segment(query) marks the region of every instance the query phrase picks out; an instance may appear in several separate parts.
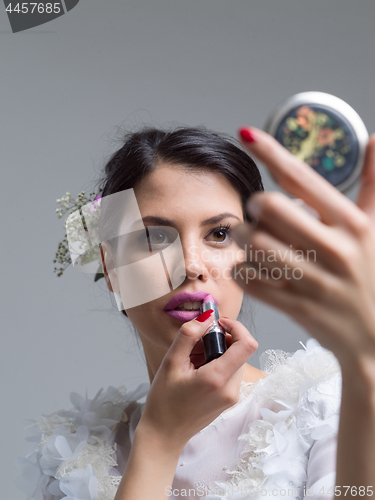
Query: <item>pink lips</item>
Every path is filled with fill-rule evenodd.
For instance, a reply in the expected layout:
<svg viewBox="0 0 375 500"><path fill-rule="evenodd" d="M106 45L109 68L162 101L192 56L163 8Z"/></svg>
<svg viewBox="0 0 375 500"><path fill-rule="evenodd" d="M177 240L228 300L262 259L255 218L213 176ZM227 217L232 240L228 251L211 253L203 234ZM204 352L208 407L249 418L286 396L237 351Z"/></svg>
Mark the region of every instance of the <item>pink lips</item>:
<svg viewBox="0 0 375 500"><path fill-rule="evenodd" d="M218 304L217 300L210 294L201 290L196 292L184 292L180 293L175 296L168 302L164 308L165 312L171 316L181 321L185 322L190 321L200 315L200 311L180 311L173 310L181 304L187 302L197 302L201 301L204 303L208 301L212 301Z"/></svg>

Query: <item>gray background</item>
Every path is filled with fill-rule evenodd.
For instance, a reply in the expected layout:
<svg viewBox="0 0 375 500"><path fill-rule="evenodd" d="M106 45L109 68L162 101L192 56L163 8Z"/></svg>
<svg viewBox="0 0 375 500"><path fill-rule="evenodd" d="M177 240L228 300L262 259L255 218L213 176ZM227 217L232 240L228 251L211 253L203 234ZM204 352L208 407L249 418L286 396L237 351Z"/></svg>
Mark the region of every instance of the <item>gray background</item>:
<svg viewBox="0 0 375 500"><path fill-rule="evenodd" d="M13 464L17 457L28 452L24 419L70 407L69 394L74 391L93 397L99 388L124 384L131 389L148 378L145 364L132 334L121 316L111 304L103 282L95 284L87 277L69 268L61 279L54 274L52 261L63 232L62 221L55 216L55 200L69 190L75 197L83 188L90 192L106 157L118 146L114 140L119 124L130 129L143 123L201 125L234 135L240 125L263 126L269 112L278 102L296 92L314 90L332 93L349 102L360 113L370 132L375 130L374 101L374 31L375 5L374 1L313 0L81 0L76 8L50 23L19 34L11 33L5 10L0 5L1 117L1 326L1 448L2 498L24 499L14 484L17 471ZM256 303L255 326L250 330L259 342L259 353L271 347L294 352L308 336L284 315ZM264 170L266 189L276 188ZM257 366L257 354L251 360Z"/></svg>

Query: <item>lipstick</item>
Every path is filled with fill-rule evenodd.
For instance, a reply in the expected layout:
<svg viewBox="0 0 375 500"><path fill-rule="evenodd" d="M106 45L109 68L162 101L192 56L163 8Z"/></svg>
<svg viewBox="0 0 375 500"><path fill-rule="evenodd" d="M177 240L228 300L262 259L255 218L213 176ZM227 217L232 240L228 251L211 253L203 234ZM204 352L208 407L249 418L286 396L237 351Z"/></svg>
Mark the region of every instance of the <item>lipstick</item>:
<svg viewBox="0 0 375 500"><path fill-rule="evenodd" d="M225 339L226 335L224 330L217 322L219 315L217 306L216 302L210 300L205 302L201 306L201 313L202 313L210 309L214 309L214 319L213 324L209 331L202 337L202 341L204 346L204 352L206 363L207 363L221 356L226 350L226 341Z"/></svg>

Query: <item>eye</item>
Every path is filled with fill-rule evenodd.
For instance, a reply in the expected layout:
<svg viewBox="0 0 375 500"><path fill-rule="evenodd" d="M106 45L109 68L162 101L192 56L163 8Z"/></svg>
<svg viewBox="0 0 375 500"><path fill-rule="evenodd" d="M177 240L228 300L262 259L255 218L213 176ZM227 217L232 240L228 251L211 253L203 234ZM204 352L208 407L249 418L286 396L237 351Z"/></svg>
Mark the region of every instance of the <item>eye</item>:
<svg viewBox="0 0 375 500"><path fill-rule="evenodd" d="M167 235L161 231L153 231L149 232L149 239L151 244L154 245L159 245L165 243L167 240Z"/></svg>
<svg viewBox="0 0 375 500"><path fill-rule="evenodd" d="M145 250L147 246L149 251L153 250L157 250L161 247L165 247L173 243L176 238L177 232L171 228L167 231L164 227L148 226L142 232L142 234L139 240L139 244L145 245Z"/></svg>
<svg viewBox="0 0 375 500"><path fill-rule="evenodd" d="M215 239L214 242L215 243L219 245L225 244L231 242L231 238L229 238L231 224L229 222L226 226L221 225L218 227L213 229L209 234L209 235L213 235ZM215 238L217 237L218 239Z"/></svg>

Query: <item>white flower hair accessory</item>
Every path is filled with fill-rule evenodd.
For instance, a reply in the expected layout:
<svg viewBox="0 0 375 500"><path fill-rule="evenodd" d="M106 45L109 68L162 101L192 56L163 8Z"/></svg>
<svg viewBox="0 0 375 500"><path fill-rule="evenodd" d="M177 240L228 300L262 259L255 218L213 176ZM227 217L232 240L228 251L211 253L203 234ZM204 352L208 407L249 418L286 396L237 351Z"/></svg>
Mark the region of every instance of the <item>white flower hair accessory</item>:
<svg viewBox="0 0 375 500"><path fill-rule="evenodd" d="M100 207L102 198L101 191L90 193L87 198L85 191L81 191L78 195L76 199L68 192L61 198L56 200L58 207L56 211L58 218L62 218L64 214L68 214L65 223L66 234L63 239L59 244L53 262L61 267L55 267L54 271L59 278L68 266L73 263L73 265L78 267L81 271L95 274L94 282L104 277L100 256L99 240L97 230L100 212ZM90 238L88 235L90 228Z"/></svg>

